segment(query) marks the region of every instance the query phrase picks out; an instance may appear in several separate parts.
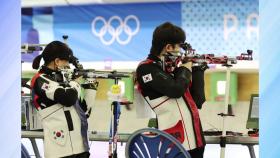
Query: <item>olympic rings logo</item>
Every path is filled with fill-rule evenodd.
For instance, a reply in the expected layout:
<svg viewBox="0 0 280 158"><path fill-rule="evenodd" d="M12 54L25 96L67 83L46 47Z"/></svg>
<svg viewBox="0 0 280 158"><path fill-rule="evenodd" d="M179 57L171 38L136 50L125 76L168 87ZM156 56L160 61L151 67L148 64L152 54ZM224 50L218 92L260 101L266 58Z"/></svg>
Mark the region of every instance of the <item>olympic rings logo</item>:
<svg viewBox="0 0 280 158"><path fill-rule="evenodd" d="M109 18L108 22L106 22L105 18L100 16L97 16L92 22L92 33L100 39L102 43L106 45L110 45L116 41L120 44L122 45L126 45L127 44L131 41L132 37L138 33L140 29L140 22L138 18L134 15L129 15L123 20L118 16L113 16ZM129 20L130 21L132 20L136 23L136 27L133 31L132 29L128 24ZM96 24L99 22L103 23L102 27L97 32ZM120 37L123 32L127 35L127 38L123 40ZM108 33L111 35L111 38L108 40L105 39L105 34ZM117 21L119 24L118 26L114 26L112 25L113 21Z"/></svg>

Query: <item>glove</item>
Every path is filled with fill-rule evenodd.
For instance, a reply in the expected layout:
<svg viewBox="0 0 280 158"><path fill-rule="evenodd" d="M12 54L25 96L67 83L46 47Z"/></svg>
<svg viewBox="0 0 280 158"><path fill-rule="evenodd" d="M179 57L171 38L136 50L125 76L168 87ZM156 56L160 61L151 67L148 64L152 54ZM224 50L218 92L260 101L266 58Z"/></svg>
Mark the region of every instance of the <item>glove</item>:
<svg viewBox="0 0 280 158"><path fill-rule="evenodd" d="M208 69L209 67L207 63L205 62L201 63L197 63L200 65L192 66L192 68L194 71L197 70L204 71Z"/></svg>
<svg viewBox="0 0 280 158"><path fill-rule="evenodd" d="M191 72L192 70L192 62L189 62L179 65L184 67L188 68Z"/></svg>

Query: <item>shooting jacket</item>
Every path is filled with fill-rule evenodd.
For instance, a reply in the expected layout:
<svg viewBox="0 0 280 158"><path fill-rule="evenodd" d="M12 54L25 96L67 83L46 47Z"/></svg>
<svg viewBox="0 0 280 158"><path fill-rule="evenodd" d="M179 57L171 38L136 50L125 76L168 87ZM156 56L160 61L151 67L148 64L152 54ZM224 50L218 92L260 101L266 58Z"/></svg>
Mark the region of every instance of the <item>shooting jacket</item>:
<svg viewBox="0 0 280 158"><path fill-rule="evenodd" d="M166 73L162 68L162 64L163 64L159 58L150 54L146 60L141 62L137 68L136 73L138 84L138 88L146 101L156 114L158 122L158 128L172 135L181 142L184 147L189 150L204 146L205 142L200 121L198 108L200 108L205 101L204 88L204 71L197 67L192 67L192 72L188 69L184 67L179 67L174 70L173 73Z"/></svg>
<svg viewBox="0 0 280 158"><path fill-rule="evenodd" d="M89 150L87 132L87 118L90 114L91 108L93 106L96 93L96 89L89 86L85 89L84 94L84 100L78 102L78 98L80 98L81 87L78 83L74 81L70 81L69 84L61 83L56 71L51 70L44 66L42 66L38 73L32 78L31 85L33 105L35 106L38 111L39 117L41 121L44 133L44 153L46 158L54 158L67 156L84 152Z"/></svg>

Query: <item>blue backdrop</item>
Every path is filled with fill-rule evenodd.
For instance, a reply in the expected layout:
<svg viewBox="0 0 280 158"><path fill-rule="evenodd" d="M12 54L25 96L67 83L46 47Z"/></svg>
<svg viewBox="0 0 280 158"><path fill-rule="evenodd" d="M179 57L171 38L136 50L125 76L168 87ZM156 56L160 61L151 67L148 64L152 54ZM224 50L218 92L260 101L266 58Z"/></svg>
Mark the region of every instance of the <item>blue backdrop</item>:
<svg viewBox="0 0 280 158"><path fill-rule="evenodd" d="M187 1L182 4L182 26L186 31L188 36L188 40L196 50L200 53L213 53L219 55L225 55L234 56L246 51L248 49L254 50L254 58L258 60L259 46L259 32L258 28L259 24L258 17L259 12L258 9L259 4L258 0L207 0L205 1Z"/></svg>
<svg viewBox="0 0 280 158"><path fill-rule="evenodd" d="M181 3L147 3L142 4L125 4L103 5L94 5L76 6L64 7L42 8L33 8L33 16L23 16L22 21L24 27L23 28L22 43L26 42L30 38L26 30L33 26L33 28L37 29L40 43L55 40L62 40L62 35L67 34L69 37L69 44L70 46L81 61L102 61L108 59L119 61L137 61L143 59L149 52L153 31L156 26L166 21L171 21L177 25L181 25ZM38 10L49 10L42 14L38 15ZM33 19L33 25L30 25L30 19ZM53 37L49 35L53 33ZM41 36L46 35L48 36L41 37Z"/></svg>
<svg viewBox="0 0 280 158"><path fill-rule="evenodd" d="M166 21L169 21L179 26L183 27L187 34L187 41L196 49L198 53L210 53L227 55L231 56L238 55L248 49L254 50L254 58L258 60L258 0L211 0L207 1L192 1L182 2L125 4L87 5L41 8L27 8L23 9L22 24L22 43L30 42L37 43L48 43L53 40L62 40L62 35L67 34L69 37L69 44L81 61L102 61L106 60L121 61L139 61L146 57L149 51L151 45L152 33L156 26ZM24 61L31 61L34 55L24 55Z"/></svg>

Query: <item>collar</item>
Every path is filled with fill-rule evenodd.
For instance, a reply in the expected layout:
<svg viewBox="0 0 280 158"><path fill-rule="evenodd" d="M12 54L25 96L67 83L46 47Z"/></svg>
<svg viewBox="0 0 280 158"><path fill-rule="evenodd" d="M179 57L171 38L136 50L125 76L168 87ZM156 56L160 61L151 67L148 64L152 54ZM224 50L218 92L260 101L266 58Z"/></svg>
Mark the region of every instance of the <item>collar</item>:
<svg viewBox="0 0 280 158"><path fill-rule="evenodd" d="M58 71L54 70L51 69L44 65L43 65L39 71L39 72L44 73L48 75L52 75L58 73Z"/></svg>
<svg viewBox="0 0 280 158"><path fill-rule="evenodd" d="M161 59L159 57L152 54L149 54L147 59L153 60L153 61L157 62L161 62Z"/></svg>
<svg viewBox="0 0 280 158"><path fill-rule="evenodd" d="M158 64L157 65L162 68L163 63L162 62L160 58L159 57L152 54L149 54L147 58L148 60L152 60L154 64Z"/></svg>
<svg viewBox="0 0 280 158"><path fill-rule="evenodd" d="M47 76L44 77L48 77L48 78L57 82L63 82L63 77L61 72L54 70L51 69L44 65L43 65L39 71L41 73L43 73L47 75Z"/></svg>

